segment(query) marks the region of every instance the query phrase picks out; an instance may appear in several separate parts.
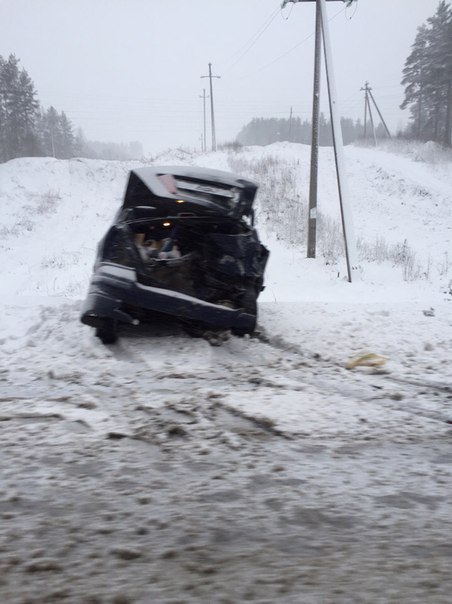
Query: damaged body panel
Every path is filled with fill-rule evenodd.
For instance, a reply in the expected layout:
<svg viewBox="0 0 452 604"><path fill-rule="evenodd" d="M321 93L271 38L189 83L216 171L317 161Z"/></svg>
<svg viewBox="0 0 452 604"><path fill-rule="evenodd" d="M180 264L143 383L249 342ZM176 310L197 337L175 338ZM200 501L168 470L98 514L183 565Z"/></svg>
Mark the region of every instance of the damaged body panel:
<svg viewBox="0 0 452 604"><path fill-rule="evenodd" d="M263 276L269 252L260 242L253 224L253 202L258 187L254 183L229 173L201 168L165 166L136 169L130 173L123 204L117 214L113 224L99 244L92 280L82 311L81 321L96 328L97 334L105 343L115 341L117 327L122 323L134 324L151 319L159 312L177 318L188 327L229 329L238 334L253 333L256 324L258 295L263 288Z"/></svg>

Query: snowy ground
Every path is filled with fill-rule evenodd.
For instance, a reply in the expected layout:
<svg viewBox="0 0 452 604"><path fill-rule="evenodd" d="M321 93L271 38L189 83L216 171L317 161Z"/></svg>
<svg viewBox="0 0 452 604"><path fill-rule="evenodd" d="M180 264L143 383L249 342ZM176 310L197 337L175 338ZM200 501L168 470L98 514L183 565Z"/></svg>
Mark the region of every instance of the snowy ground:
<svg viewBox="0 0 452 604"><path fill-rule="evenodd" d="M370 243L378 235L395 244L407 240L416 253L417 279L405 282L402 267L363 261L359 282L347 284L343 263L327 267L321 258L313 260L263 227L261 234L272 252L265 289L260 300L259 330L256 338L231 338L218 348L186 335L170 322L125 332L118 345L104 348L77 319L91 272L95 246L120 202L128 170L137 164L81 160L23 159L0 165L2 280L0 334L0 428L2 436L0 478L0 602L7 604L56 602L83 603L333 603L449 603L451 590L452 358L452 164L384 151L347 147L346 155L356 232ZM299 195L305 199L310 149L299 145L282 144L240 152L248 162L271 156L300 166ZM331 150L322 150L318 202L327 214L338 212ZM228 170L228 152L206 155L160 158L159 163L192 163ZM365 353L381 354L387 362L383 366L346 369L347 362Z"/></svg>

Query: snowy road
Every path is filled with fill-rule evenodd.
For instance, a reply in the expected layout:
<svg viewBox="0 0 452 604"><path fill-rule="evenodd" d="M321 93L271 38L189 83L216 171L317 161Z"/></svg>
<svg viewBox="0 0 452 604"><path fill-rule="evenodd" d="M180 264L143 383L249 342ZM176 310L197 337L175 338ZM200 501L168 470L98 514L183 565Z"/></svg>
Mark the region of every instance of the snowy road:
<svg viewBox="0 0 452 604"><path fill-rule="evenodd" d="M427 147L399 154L381 149L346 148L356 232L362 240L362 278L351 284L344 281L344 263L331 225L318 258L307 260L299 234L309 172L309 146L281 143L269 146L183 157L187 163L220 169L234 169L261 182L258 227L271 252L264 291L259 300L259 335L251 339L230 338L218 346L189 337L173 325L161 324L123 334L118 345L105 348L79 320L81 301L86 294L97 242L118 207L128 171L138 163L25 157L0 165L2 279L0 287L0 604L240 604L244 602L295 604L450 604L452 588L452 264L450 260L452 221L452 163ZM338 209L333 153L320 149L319 208L333 218ZM382 367L345 367L366 352L385 357ZM171 152L158 161L175 165L181 158Z"/></svg>
<svg viewBox="0 0 452 604"><path fill-rule="evenodd" d="M126 333L117 347L103 348L77 320L78 305L69 304L62 308L43 308L40 321L27 327L27 340L10 338L4 347L12 369L2 371L2 438L0 558L0 592L2 603L84 602L206 602L330 603L353 602L450 602L451 581L451 389L447 383L367 369L350 371L306 346L296 344L275 333L251 339L231 338L218 348L189 337L171 325L151 326L138 334ZM264 311L263 324L272 317Z"/></svg>

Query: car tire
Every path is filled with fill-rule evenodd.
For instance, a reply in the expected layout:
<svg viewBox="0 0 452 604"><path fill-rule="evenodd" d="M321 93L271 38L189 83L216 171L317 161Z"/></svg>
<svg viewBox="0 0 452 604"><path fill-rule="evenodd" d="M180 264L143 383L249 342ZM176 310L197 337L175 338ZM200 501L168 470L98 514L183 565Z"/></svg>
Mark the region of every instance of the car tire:
<svg viewBox="0 0 452 604"><path fill-rule="evenodd" d="M103 319L102 324L97 327L95 333L96 337L100 339L103 344L113 344L117 341L118 337L117 332L117 325L115 320L111 319Z"/></svg>

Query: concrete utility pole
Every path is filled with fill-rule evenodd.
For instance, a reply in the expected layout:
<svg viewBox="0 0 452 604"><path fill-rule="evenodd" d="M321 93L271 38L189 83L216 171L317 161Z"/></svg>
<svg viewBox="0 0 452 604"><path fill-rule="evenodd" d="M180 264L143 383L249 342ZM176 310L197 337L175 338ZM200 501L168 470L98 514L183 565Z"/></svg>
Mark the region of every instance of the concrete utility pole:
<svg viewBox="0 0 452 604"><path fill-rule="evenodd" d="M343 152L343 142L342 135L334 75L332 67L332 56L325 0L316 0L320 5L326 69L329 98L330 111L332 123L334 151L335 151L336 169L342 221L348 277L349 282L352 282L352 273L357 270L356 247L351 209L349 205L349 201L347 185L345 175L345 160Z"/></svg>
<svg viewBox="0 0 452 604"><path fill-rule="evenodd" d="M369 114L370 122L374 141L374 145L377 146L377 142L373 118L369 99L369 95L370 89L366 81L364 88L361 88L361 90L365 91L365 95L364 122L364 142L367 143L367 114Z"/></svg>
<svg viewBox="0 0 452 604"><path fill-rule="evenodd" d="M293 109L291 105L290 109L289 124L288 141L291 142L292 138L292 127Z"/></svg>
<svg viewBox="0 0 452 604"><path fill-rule="evenodd" d="M213 91L212 82L212 78L219 78L220 80L221 76L212 75L211 68L211 63L208 63L209 70L209 74L206 76L201 76L201 78L209 78L210 88L210 94L211 116L211 121L212 143L212 150L216 152L216 140L215 127L214 110Z"/></svg>
<svg viewBox="0 0 452 604"><path fill-rule="evenodd" d="M374 145L377 146L377 143L376 132L373 117L372 111L370 103L368 105L369 117L371 124L372 134L373 132Z"/></svg>
<svg viewBox="0 0 452 604"><path fill-rule="evenodd" d="M364 141L368 140L367 139L367 116L368 102L368 98L367 83L366 81L365 93L365 97L364 116ZM363 90L363 88L360 89Z"/></svg>
<svg viewBox="0 0 452 604"><path fill-rule="evenodd" d="M385 129L386 133L389 138L391 138L391 135L389 130L383 117L375 100L371 91L373 89L369 88L369 93L370 97L372 100L377 111L381 121Z"/></svg>
<svg viewBox="0 0 452 604"><path fill-rule="evenodd" d="M326 0L284 0L282 4L283 9L288 2L316 2L316 46L315 71L320 69L319 55L320 56L319 43L320 35L317 36L320 22L323 40L330 109L338 188L348 276L348 280L352 283L352 273L357 268L356 255L356 249L351 210L348 203L348 195L345 177L345 165L343 151L343 143L340 119L337 107L337 98L332 63L332 56L326 8ZM318 143L318 120L316 116L319 93L320 81L316 82L316 74L314 74L314 89L311 160L310 199L308 234L311 229L311 238L308 242L308 257L315 257L315 233L317 213L317 177L318 169L317 165ZM351 5L354 0L343 0L347 5ZM317 133L315 131L317 120Z"/></svg>
<svg viewBox="0 0 452 604"><path fill-rule="evenodd" d="M282 4L283 9L288 2L316 2L321 24L323 37L323 48L325 55L325 66L328 88L331 122L333 130L333 140L339 198L341 210L342 230L344 235L345 255L347 266L348 280L352 282L352 271L357 268L355 239L351 211L348 204L348 196L346 186L342 133L339 114L337 108L336 85L334 79L330 37L326 8L326 0L284 0ZM317 201L317 167L311 165L311 178L312 194L310 190L310 204ZM313 204L312 216L316 219L317 209ZM354 0L343 0L347 5L351 5ZM317 140L313 140L313 145L318 148L318 136ZM314 83L314 100L317 91Z"/></svg>
<svg viewBox="0 0 452 604"><path fill-rule="evenodd" d="M307 240L307 258L316 258L317 206L318 165L319 134L320 94L321 51L322 36L321 27L321 16L319 3L316 3L315 45L314 72L312 121L310 179L309 196L308 231Z"/></svg>
<svg viewBox="0 0 452 604"><path fill-rule="evenodd" d="M375 146L376 144L376 137L373 120L369 98L371 99L379 116L388 138L391 138L391 134L381 113L372 93L372 89L366 80L364 87L360 89L365 92L365 113L364 134L365 141L366 139L367 130L366 126L367 114L367 109L368 109L374 136Z"/></svg>
<svg viewBox="0 0 452 604"><path fill-rule="evenodd" d="M204 88L203 90L203 95L199 95L201 96L199 97L203 99L203 140L202 151L205 152L207 151L206 140L206 98L209 98L208 96L206 97L206 93Z"/></svg>

